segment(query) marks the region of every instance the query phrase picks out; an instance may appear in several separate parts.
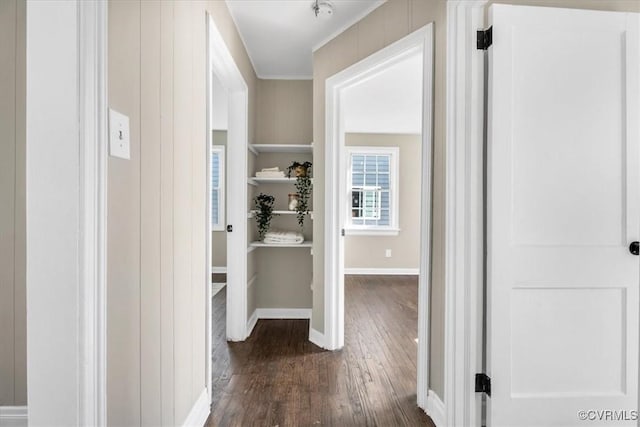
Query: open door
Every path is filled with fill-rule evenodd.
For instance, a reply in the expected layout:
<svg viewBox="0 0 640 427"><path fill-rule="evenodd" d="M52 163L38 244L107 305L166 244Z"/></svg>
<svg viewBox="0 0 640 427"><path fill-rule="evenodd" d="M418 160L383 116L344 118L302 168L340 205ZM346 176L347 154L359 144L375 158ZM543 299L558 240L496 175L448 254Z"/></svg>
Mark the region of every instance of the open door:
<svg viewBox="0 0 640 427"><path fill-rule="evenodd" d="M640 151L639 18L637 14L501 5L493 5L489 11L494 43L489 49L489 127L487 176L488 300L488 373L491 378L492 395L488 402L488 426L558 426L591 425L637 425L638 375L640 258L632 242L640 240Z"/></svg>

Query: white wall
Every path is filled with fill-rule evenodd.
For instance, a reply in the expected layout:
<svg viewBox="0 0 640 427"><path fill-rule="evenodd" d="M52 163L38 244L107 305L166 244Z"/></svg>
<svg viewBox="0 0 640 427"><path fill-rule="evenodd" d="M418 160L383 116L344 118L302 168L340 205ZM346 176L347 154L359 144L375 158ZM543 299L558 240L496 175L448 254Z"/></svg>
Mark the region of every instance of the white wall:
<svg viewBox="0 0 640 427"><path fill-rule="evenodd" d="M79 166L80 148L78 119L79 105L78 52L79 38L77 28L78 4L73 1L28 1L27 6L27 99L26 118L27 140L27 262L28 386L29 424L33 426L78 425L79 404L78 357L79 330L78 326L80 283L78 274L79 246Z"/></svg>

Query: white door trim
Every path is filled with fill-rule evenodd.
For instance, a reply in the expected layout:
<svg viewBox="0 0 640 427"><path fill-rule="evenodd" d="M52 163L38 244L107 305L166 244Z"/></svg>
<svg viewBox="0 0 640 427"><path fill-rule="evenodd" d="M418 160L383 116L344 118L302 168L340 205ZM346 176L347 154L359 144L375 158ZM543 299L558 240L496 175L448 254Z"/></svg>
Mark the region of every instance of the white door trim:
<svg viewBox="0 0 640 427"><path fill-rule="evenodd" d="M481 426L481 395L474 392L474 375L482 369L482 288L484 271L483 248L483 173L484 52L476 49L476 31L484 28L484 14L487 1L448 0L447 5L446 159L445 304L444 392L445 418L443 425L452 426Z"/></svg>
<svg viewBox="0 0 640 427"><path fill-rule="evenodd" d="M207 397L207 401L211 404L213 397L213 383L212 376L213 368L212 356L213 352L212 331L213 314L212 293L211 285L214 268L211 264L212 256L212 236L211 215L212 211L211 200L211 174L212 154L211 149L213 141L212 136L212 111L213 81L213 71L211 53L211 31L209 27L213 20L207 11L205 24L206 26L206 89L207 93L206 102L206 121L205 140L207 156L206 161L206 166L207 176L205 188L206 194L206 217L205 222L206 238L205 259L207 260L205 268L205 275L207 283L205 294L206 302L206 312L205 316L206 320L205 331L206 355L205 380Z"/></svg>
<svg viewBox="0 0 640 427"><path fill-rule="evenodd" d="M246 180L248 175L247 157L248 149L248 87L212 17L207 14L209 68L208 73L213 71L228 92L229 112L226 160L228 165L234 165L226 168L227 196L226 213L227 222L233 219L233 236L227 237L227 253L235 255L227 259L227 338L232 341L241 341L247 338L247 247L246 247L248 227L246 219L248 209ZM209 257L207 261L207 288L210 287L211 270ZM208 371L210 372L210 357L213 351L208 345ZM209 336L211 324L210 319L207 323L207 336ZM207 129L207 145L210 140L210 130ZM206 243L210 244L210 233ZM209 296L207 304L211 304ZM210 305L208 309L209 315L211 311Z"/></svg>
<svg viewBox="0 0 640 427"><path fill-rule="evenodd" d="M107 372L106 347L107 320L106 315L107 239L106 221L107 215L107 144L108 126L107 67L108 13L106 1L90 2L79 1L80 50L80 94L81 208L81 275L80 299L82 306L80 325L80 370L81 408L80 419L82 425L106 426L106 376Z"/></svg>
<svg viewBox="0 0 640 427"><path fill-rule="evenodd" d="M419 287L419 306L418 384L417 397L419 406L425 408L427 403L429 339L429 296L431 224L432 150L433 50L433 24L429 24L398 41L331 77L326 82L326 130L325 183L326 193L334 196L326 198L325 215L325 318L323 343L327 349L334 350L344 347L344 240L341 236L344 220L344 201L337 195L344 194L339 185L345 180L344 166L344 133L340 128L341 124L340 94L346 87L370 77L381 70L422 49L425 59L423 93L423 129L428 129L422 136L422 195L421 218L422 233L421 240L421 257Z"/></svg>
<svg viewBox="0 0 640 427"><path fill-rule="evenodd" d="M106 425L106 240L107 66L107 3L103 0L96 1L44 2L29 0L27 4L27 97L26 101L27 203L27 346L29 421L33 424ZM50 19L53 11L57 19Z"/></svg>

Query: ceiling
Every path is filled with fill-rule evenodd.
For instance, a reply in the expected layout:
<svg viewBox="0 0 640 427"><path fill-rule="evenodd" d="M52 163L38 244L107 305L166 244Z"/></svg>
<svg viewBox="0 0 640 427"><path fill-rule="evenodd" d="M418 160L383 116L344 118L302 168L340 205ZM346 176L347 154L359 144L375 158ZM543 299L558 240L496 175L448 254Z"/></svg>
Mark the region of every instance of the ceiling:
<svg viewBox="0 0 640 427"><path fill-rule="evenodd" d="M374 76L345 90L343 101L344 111L344 131L350 133L369 133L420 134L422 129L422 68L423 56L420 52L385 69Z"/></svg>
<svg viewBox="0 0 640 427"><path fill-rule="evenodd" d="M334 10L332 18L316 18L312 8L313 0L225 0L241 36L258 77L266 79L312 79L312 52L361 19L382 4L386 0L331 0Z"/></svg>

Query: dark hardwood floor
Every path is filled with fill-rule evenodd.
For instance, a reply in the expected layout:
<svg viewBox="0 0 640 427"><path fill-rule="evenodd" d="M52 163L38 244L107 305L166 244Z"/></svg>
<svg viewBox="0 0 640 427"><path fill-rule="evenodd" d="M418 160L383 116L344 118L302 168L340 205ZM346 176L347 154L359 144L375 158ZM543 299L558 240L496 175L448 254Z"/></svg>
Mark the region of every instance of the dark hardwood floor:
<svg viewBox="0 0 640 427"><path fill-rule="evenodd" d="M431 419L416 406L417 308L417 277L393 276L347 276L345 282L345 346L342 351L332 352L322 350L308 341L308 320L260 320L249 339L241 343L227 343L225 339L225 288L214 297L213 405L207 426L342 426L433 426Z"/></svg>

